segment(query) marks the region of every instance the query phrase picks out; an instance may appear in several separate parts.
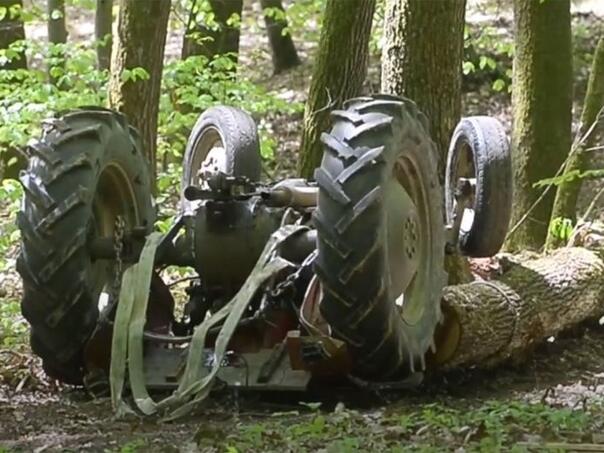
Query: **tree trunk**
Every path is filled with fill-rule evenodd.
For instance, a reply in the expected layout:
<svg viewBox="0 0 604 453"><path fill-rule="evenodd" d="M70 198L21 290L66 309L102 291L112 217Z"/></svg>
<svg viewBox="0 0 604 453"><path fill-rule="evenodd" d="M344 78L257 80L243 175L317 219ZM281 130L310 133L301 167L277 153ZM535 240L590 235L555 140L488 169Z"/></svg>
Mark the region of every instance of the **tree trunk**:
<svg viewBox="0 0 604 453"><path fill-rule="evenodd" d="M603 131L602 122L602 117L597 117L604 106L604 37L600 37L594 56L583 108L578 136L584 137L597 120L599 123L569 159L565 168L565 174L574 173L582 173L589 169L590 152L585 150L594 146L602 136ZM566 182L558 186L552 212L552 219L559 218L566 218L576 220L577 201L581 187L582 180L578 178L571 181ZM557 246L557 238L548 232L547 247Z"/></svg>
<svg viewBox="0 0 604 453"><path fill-rule="evenodd" d="M48 41L51 44L65 44L67 40L67 35L65 13L65 5L64 0L48 0L47 5L48 23L47 21ZM51 83L56 84L60 78L64 68L64 52L59 50L55 50L50 52L52 57L49 61L49 65L48 70Z"/></svg>
<svg viewBox="0 0 604 453"><path fill-rule="evenodd" d="M238 54L239 48L240 31L239 20L235 20L235 24L231 24L229 21L238 16L241 19L243 4L243 0L208 0L212 13L213 11L215 24L210 25L197 22L196 18L198 11L194 10L190 11L188 30L184 38L182 52L182 60L190 56L199 55L205 56L210 59L218 55L222 55L228 53Z"/></svg>
<svg viewBox="0 0 604 453"><path fill-rule="evenodd" d="M260 1L264 14L264 18L272 54L273 65L275 74L285 71L299 65L301 63L296 50L291 34L287 30L288 24L284 9L281 0L262 0Z"/></svg>
<svg viewBox="0 0 604 453"><path fill-rule="evenodd" d="M150 163L155 186L156 162L156 147L159 101L167 27L170 10L170 0L141 1L137 0L121 0L111 65L112 69L109 85L109 102L110 106L124 113L132 124L140 131L146 154ZM132 75L131 70L143 67L149 78L133 80L125 75Z"/></svg>
<svg viewBox="0 0 604 453"><path fill-rule="evenodd" d="M431 134L438 148L438 167L440 182L444 183L446 160L451 135L461 116L461 92L465 14L466 0L427 1L423 0L387 0L384 21L384 34L385 42L382 55L382 73L381 88L382 92L407 97L415 101L421 111L427 115ZM471 281L472 278L466 258L455 255L448 255L445 262L450 284L457 284Z"/></svg>
<svg viewBox="0 0 604 453"><path fill-rule="evenodd" d="M447 368L462 366L490 367L509 360L521 361L529 353L534 345L585 320L600 316L604 313L604 261L598 253L582 248L564 248L556 251L551 255L513 265L498 281L478 282L446 288L443 296L444 326L437 336L437 348L436 361Z"/></svg>
<svg viewBox="0 0 604 453"><path fill-rule="evenodd" d="M384 21L384 34L385 42L382 55L382 92L405 96L415 101L419 107L428 117L432 137L438 146L440 180L444 182L446 156L451 135L461 116L461 92L465 14L466 0L445 0L437 1L415 0L387 0Z"/></svg>
<svg viewBox="0 0 604 453"><path fill-rule="evenodd" d="M64 0L47 0L47 12L49 16L48 21L48 42L55 44L62 44L67 42L67 35L65 15L65 7Z"/></svg>
<svg viewBox="0 0 604 453"><path fill-rule="evenodd" d="M340 107L343 101L359 95L366 76L368 60L368 46L376 0L327 0L325 10L317 58L314 68L308 99L305 108L303 131L300 153L301 157L299 172L302 177L312 178L316 167L320 164L323 152L320 136L329 126L329 113L332 109Z"/></svg>
<svg viewBox="0 0 604 453"><path fill-rule="evenodd" d="M24 27L20 12L23 8L22 4L22 0L0 0L0 7L7 8L6 16L0 22L0 49L6 49L17 41L25 39ZM24 51L20 52L17 57L6 63L0 65L0 70L7 69L7 70L16 69L27 69L27 63ZM17 13L13 14L16 9L18 9Z"/></svg>
<svg viewBox="0 0 604 453"><path fill-rule="evenodd" d="M0 0L0 8L7 8L4 18L0 21L0 49L8 49L13 43L25 39L24 27L21 15L22 7L22 0ZM24 168L26 164L23 154L14 148L0 143L0 182L4 179L17 179L20 170ZM16 56L6 63L0 63L0 70L8 70L27 69L27 62L24 52L19 52Z"/></svg>
<svg viewBox="0 0 604 453"><path fill-rule="evenodd" d="M511 225L515 225L532 209L529 215L509 237L506 246L508 250L539 249L544 245L552 211L555 191L550 189L544 198L532 208L544 189L532 187L536 182L554 176L559 170L568 155L571 145L572 71L570 0L541 1L529 0L514 0L515 30L515 51L512 102L513 108L513 126L512 147L515 187L514 185L515 200L512 213Z"/></svg>
<svg viewBox="0 0 604 453"><path fill-rule="evenodd" d="M112 13L113 7L113 0L97 0L96 4L95 21L95 36L97 43L97 64L99 69L104 70L110 69L111 52L112 42L112 25L113 17Z"/></svg>

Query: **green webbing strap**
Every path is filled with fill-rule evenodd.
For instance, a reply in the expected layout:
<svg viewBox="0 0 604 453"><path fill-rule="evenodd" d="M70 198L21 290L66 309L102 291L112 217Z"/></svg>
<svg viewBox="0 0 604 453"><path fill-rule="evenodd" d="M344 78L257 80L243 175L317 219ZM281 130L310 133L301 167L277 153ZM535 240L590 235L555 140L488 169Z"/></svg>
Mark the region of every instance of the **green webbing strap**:
<svg viewBox="0 0 604 453"><path fill-rule="evenodd" d="M226 355L228 344L244 312L253 296L264 281L290 265L286 260L276 257L264 266L256 273L251 273L256 277L247 280L243 287L225 308L224 314L228 312L228 316L216 340L212 368L208 375L200 379L201 369L193 366L185 373L170 405L174 409L165 419L170 420L183 416L207 397L217 374ZM187 364L188 365L193 361L198 362L203 353L205 338L209 329L209 323L205 328L196 330L199 334L196 342L191 344Z"/></svg>
<svg viewBox="0 0 604 453"><path fill-rule="evenodd" d="M130 267L124 272L119 301L114 322L110 376L110 384L113 408L119 416L133 411L122 401L122 394L125 378L125 372L127 362L132 391L136 402L143 413L150 414L147 401L148 397L144 383L142 348L142 337L146 316L146 310L151 279L153 268L155 252L162 238L161 233L152 233L147 239L138 263Z"/></svg>
<svg viewBox="0 0 604 453"><path fill-rule="evenodd" d="M122 394L125 377L127 350L127 344L126 335L128 331L130 317L134 295L132 282L135 274L135 268L131 267L124 272L119 300L115 317L112 342L110 370L110 385L112 404L113 408L118 417L132 412L128 406L122 400Z"/></svg>
<svg viewBox="0 0 604 453"><path fill-rule="evenodd" d="M232 300L195 329L189 349L185 371L177 389L171 396L157 403L152 400L147 391L144 378L143 357L143 332L146 319L146 310L155 252L161 240L160 233L154 233L148 237L139 262L124 273L120 297L114 325L110 379L113 406L118 416L127 411L132 412L121 399L127 359L132 394L137 405L142 412L148 415L164 409L172 410L167 419L173 419L184 415L207 396L226 353L228 344L242 316L254 295L265 281L292 264L277 256L277 247L288 237L307 227L289 225L280 228L271 236L255 266L245 283ZM202 378L203 350L209 329L226 318L216 341L213 364L209 374Z"/></svg>
<svg viewBox="0 0 604 453"><path fill-rule="evenodd" d="M191 342L185 371L177 389L172 396L163 401L160 407L169 407L173 409L166 419L171 420L184 415L203 400L209 393L215 377L225 356L228 344L245 310L261 285L268 279L291 264L275 255L278 246L287 238L307 227L289 225L280 228L270 238L250 275L242 287L230 302L196 328ZM204 345L209 328L227 317L215 343L213 364L210 373L205 377L200 379Z"/></svg>
<svg viewBox="0 0 604 453"><path fill-rule="evenodd" d="M142 251L138 266L133 308L129 327L128 346L128 368L131 390L136 404L143 414L150 415L156 411L155 403L149 395L146 387L144 375L143 346L143 334L146 321L146 315L152 275L154 267L155 255L156 250L160 243L162 238L160 234L154 233L148 238Z"/></svg>

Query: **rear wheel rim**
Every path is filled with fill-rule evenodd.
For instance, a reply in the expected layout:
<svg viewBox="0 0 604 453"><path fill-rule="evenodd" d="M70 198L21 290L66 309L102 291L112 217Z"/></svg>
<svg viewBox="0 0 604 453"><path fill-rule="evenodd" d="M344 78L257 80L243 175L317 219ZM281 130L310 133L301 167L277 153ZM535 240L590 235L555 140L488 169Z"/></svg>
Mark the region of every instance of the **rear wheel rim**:
<svg viewBox="0 0 604 453"><path fill-rule="evenodd" d="M393 278L393 294L396 304L400 309L403 320L410 325L415 325L420 321L424 312L426 302L430 300L430 273L434 263L431 257L433 246L432 223L428 183L424 179L420 166L411 153L402 153L396 162L393 171L394 181L399 191L403 190L409 200L404 202L404 197L399 197L407 206L407 210L403 215L389 221L388 225L396 225L395 230L388 232L389 237L396 235L402 235L402 248L388 247L388 262L399 261L398 269L391 269L390 273L395 272L406 277L400 280L406 284L396 283L396 277ZM408 269L400 269L401 265Z"/></svg>
<svg viewBox="0 0 604 453"><path fill-rule="evenodd" d="M123 219L125 231L131 231L133 227L140 224L140 214L136 201L135 191L125 170L118 163L109 163L100 174L92 204L93 220L91 226L93 233L93 237L115 237L116 231L116 222L119 216ZM114 277L116 260L99 259L91 260L91 284L94 299L98 304L102 294L108 290L107 286L113 283L112 278Z"/></svg>

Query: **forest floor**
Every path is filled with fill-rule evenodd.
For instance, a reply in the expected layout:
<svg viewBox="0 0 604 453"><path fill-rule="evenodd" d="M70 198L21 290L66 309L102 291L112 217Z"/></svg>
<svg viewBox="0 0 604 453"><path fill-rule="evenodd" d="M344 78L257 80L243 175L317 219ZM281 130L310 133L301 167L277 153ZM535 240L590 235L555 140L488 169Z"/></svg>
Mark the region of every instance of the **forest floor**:
<svg viewBox="0 0 604 453"><path fill-rule="evenodd" d="M377 393L342 387L317 389L306 394L252 395L216 394L194 415L182 421L168 423L142 418L115 419L108 399L92 399L81 390L56 386L39 379L39 369L17 388L7 382L0 387L0 451L117 451L121 452L144 451L276 451L437 451L450 450L467 451L530 450L536 445L558 452L560 445L594 444L604 448L604 331L596 324L581 327L564 337L542 345L522 365L515 368L508 366L489 371L463 370L429 377L424 385L414 391ZM15 356L2 362L20 368L18 374L24 376L32 365L28 356Z"/></svg>
<svg viewBox="0 0 604 453"><path fill-rule="evenodd" d="M108 399L93 399L82 390L48 382L26 343L27 327L18 310L21 286L13 265L18 250L13 246L4 258L11 264L0 269L0 299L14 303L0 304L0 453L11 451L214 451L218 452L269 451L432 451L563 450L572 443L574 449L604 447L604 329L596 319L545 343L527 355L523 363L490 370L465 369L428 376L425 383L414 391L377 393L348 388L319 387L306 394L257 395L216 394L194 415L182 421L168 423L135 417L119 420L114 417ZM254 68L254 77L273 92L289 100L304 100L312 64L312 44L299 44L305 64L291 73L276 77L270 76L270 56L264 51L266 43L244 36L242 64L249 69ZM510 101L508 91L494 92L490 84L501 74L486 71L465 79L464 114L489 114L497 117L510 129ZM301 116L276 115L268 119L280 143L272 170L278 175L290 174L295 165L301 125ZM590 54L595 44L596 29L602 26L603 11L589 12L602 6L602 2L580 1L580 10L575 15L575 42L581 57ZM482 29L485 21L508 41L511 35L510 13L504 7L494 19L492 10L487 14L475 7L470 30ZM586 60L577 64L575 117L579 116L586 77ZM73 32L84 39L90 32L90 17L83 14ZM378 88L379 63L374 56L367 91ZM0 210L0 234L14 218L14 213L3 206ZM171 33L167 57L177 57L180 43L178 33ZM587 185L583 196L585 203L591 199L598 183ZM13 338L2 344L2 328L8 329L9 323ZM495 55L498 64L509 65L509 58L503 53ZM38 27L27 32L36 36Z"/></svg>

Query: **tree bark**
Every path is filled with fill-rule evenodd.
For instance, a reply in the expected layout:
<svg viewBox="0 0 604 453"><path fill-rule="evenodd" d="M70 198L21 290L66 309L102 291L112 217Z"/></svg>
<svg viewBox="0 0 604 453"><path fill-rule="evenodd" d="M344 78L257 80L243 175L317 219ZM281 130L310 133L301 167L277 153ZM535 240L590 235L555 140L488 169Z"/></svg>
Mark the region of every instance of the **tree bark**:
<svg viewBox="0 0 604 453"><path fill-rule="evenodd" d="M513 117L512 149L515 187L515 200L512 213L511 225L517 225L532 207L529 215L509 237L505 247L509 250L538 249L544 245L552 211L555 191L550 189L545 197L533 207L544 188L534 188L533 184L543 179L553 177L559 170L568 155L571 145L572 65L570 10L570 0L541 1L527 0L514 0L515 28L515 49L512 99Z"/></svg>
<svg viewBox="0 0 604 453"><path fill-rule="evenodd" d="M383 48L381 86L382 92L408 97L416 102L420 110L427 115L431 134L438 148L437 160L440 182L444 184L446 160L451 135L461 116L461 93L465 15L466 0L427 1L423 0L387 0L384 21L384 32L385 44ZM448 255L445 262L450 284L464 283L472 280L467 260L457 255Z"/></svg>
<svg viewBox="0 0 604 453"><path fill-rule="evenodd" d="M316 167L320 164L323 152L320 136L329 126L329 114L331 110L340 107L343 101L359 95L366 77L368 58L368 46L375 7L375 0L327 0L325 10L317 58L314 68L308 99L305 108L299 172L302 177L312 178Z"/></svg>
<svg viewBox="0 0 604 453"><path fill-rule="evenodd" d="M466 0L445 0L437 1L415 0L387 0L384 21L384 34L385 42L382 55L382 92L408 97L416 102L418 106L428 117L432 136L437 145L439 153L439 173L441 182L444 182L446 159L450 138L461 114L461 92L465 14Z"/></svg>
<svg viewBox="0 0 604 453"><path fill-rule="evenodd" d="M22 6L22 0L0 0L0 8L7 8L2 20L0 20L0 49L8 49L13 43L25 39L25 35L23 21L21 16ZM19 171L25 167L26 161L22 153L14 148L6 146L6 144L0 144L0 182L4 179L17 179ZM8 70L27 69L27 60L24 52L18 52L16 56L6 63L0 63L0 70Z"/></svg>
<svg viewBox="0 0 604 453"><path fill-rule="evenodd" d="M140 131L146 154L151 167L154 185L156 172L156 147L159 101L167 27L170 10L170 0L143 1L137 0L121 0L111 65L112 69L109 85L109 105L125 114L132 125ZM135 68L143 68L149 76L147 79L128 79L125 75Z"/></svg>
<svg viewBox="0 0 604 453"><path fill-rule="evenodd" d="M297 66L301 63L299 58L290 32L285 32L288 26L287 18L281 0L260 0L261 6L264 13L264 18L267 30L267 33L271 49L274 73L277 74ZM274 11L278 11L278 17L275 17Z"/></svg>
<svg viewBox="0 0 604 453"><path fill-rule="evenodd" d="M603 133L601 111L604 107L604 37L600 37L594 56L583 108L578 136L583 138L597 121L598 125L593 130L586 139L574 152L569 158L565 168L565 174L574 173L583 173L589 169L590 153L586 150L599 143ZM552 219L559 218L566 218L576 221L577 202L582 183L582 179L576 178L558 186L552 212ZM557 239L548 231L547 246L551 247L557 245Z"/></svg>
<svg viewBox="0 0 604 453"><path fill-rule="evenodd" d="M604 312L604 261L598 253L582 248L562 248L550 255L515 265L498 280L446 287L443 297L444 325L437 336L436 345L437 349L436 362L446 368L469 366L491 367L507 361L522 361L536 344L583 321L601 316Z"/></svg>
<svg viewBox="0 0 604 453"><path fill-rule="evenodd" d="M23 21L19 12L23 9L22 0L0 0L0 7L7 8L5 16L0 22L0 49L8 49L14 43L20 40L25 40L25 35ZM27 69L27 63L24 51L20 52L16 58L11 59L11 61L0 65L0 70L23 69Z"/></svg>
<svg viewBox="0 0 604 453"><path fill-rule="evenodd" d="M192 56L202 55L210 59L218 55L222 55L228 53L238 54L239 48L240 30L240 26L229 24L229 20L238 15L241 19L243 4L243 0L208 0L211 10L214 14L215 26L209 26L203 23L198 23L196 17L198 12L193 9L190 11L189 22L183 43L182 54L182 59ZM233 58L237 61L237 57Z"/></svg>
<svg viewBox="0 0 604 453"><path fill-rule="evenodd" d="M113 0L97 0L96 4L95 21L95 37L97 41L97 64L99 69L104 70L110 69L111 52L112 42L112 27L113 17L112 13L113 7Z"/></svg>
<svg viewBox="0 0 604 453"><path fill-rule="evenodd" d="M64 0L47 0L47 12L49 16L48 21L48 40L50 43L57 44L66 43L67 39L67 35L65 15L65 7Z"/></svg>

